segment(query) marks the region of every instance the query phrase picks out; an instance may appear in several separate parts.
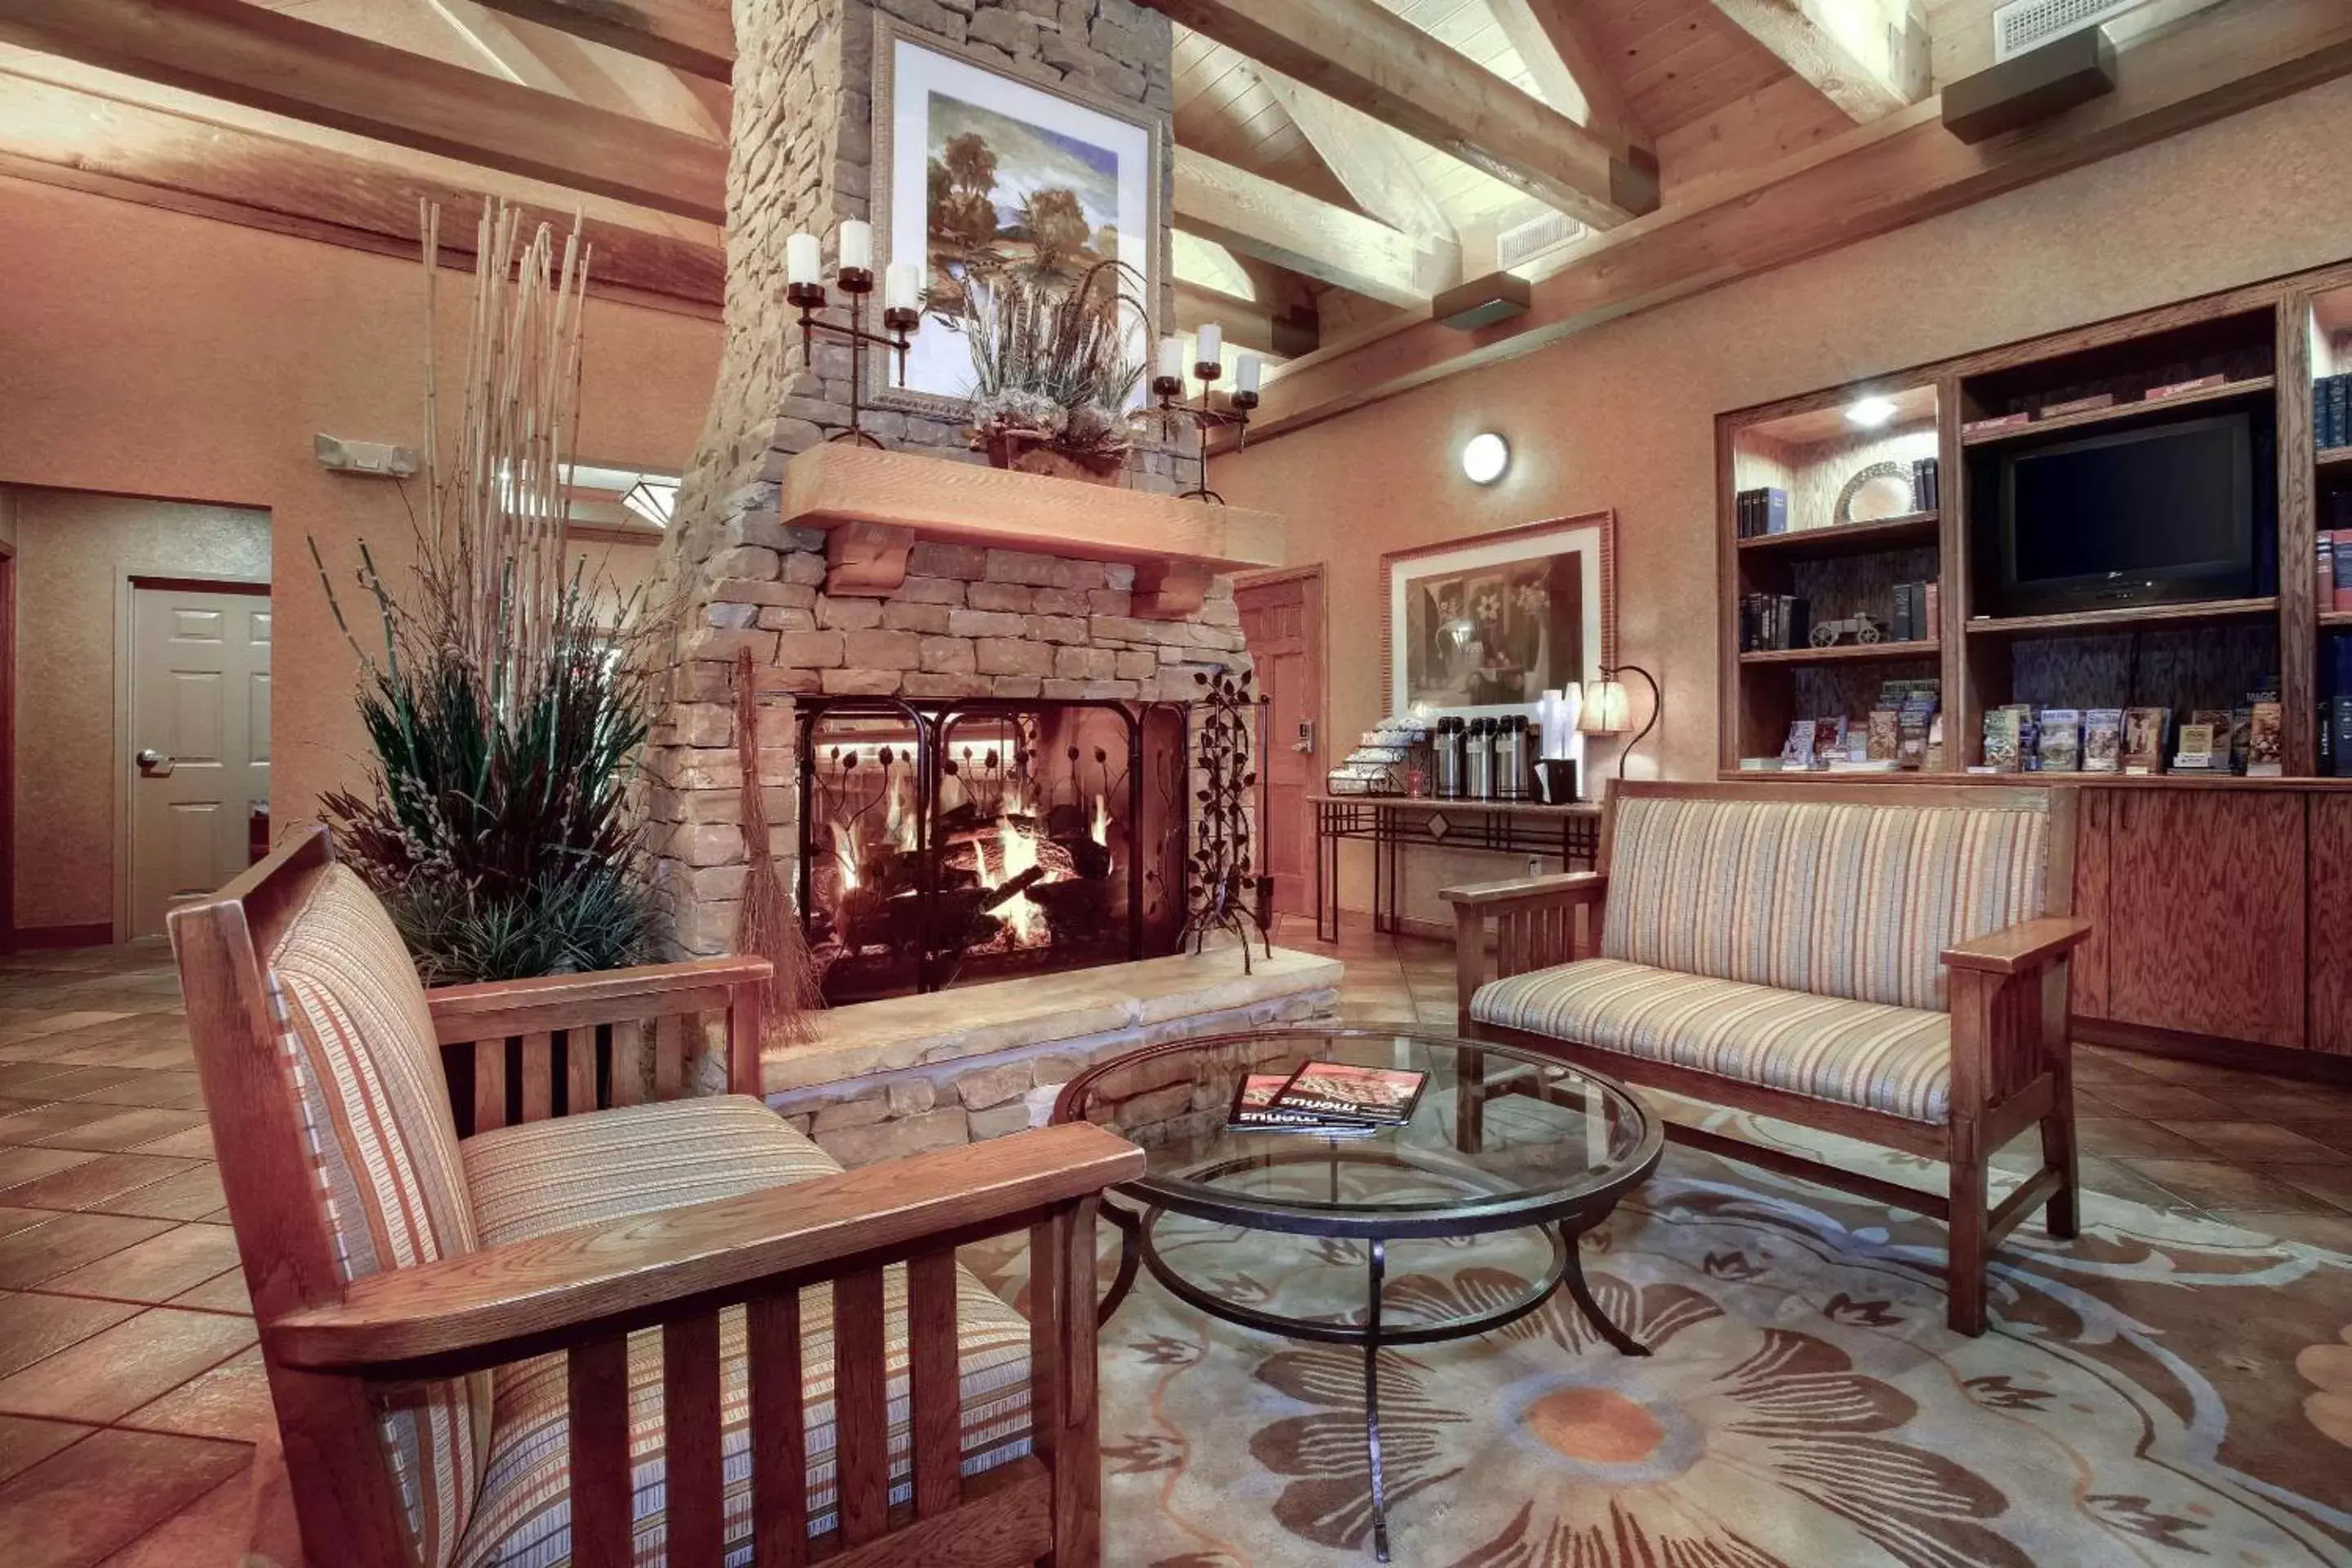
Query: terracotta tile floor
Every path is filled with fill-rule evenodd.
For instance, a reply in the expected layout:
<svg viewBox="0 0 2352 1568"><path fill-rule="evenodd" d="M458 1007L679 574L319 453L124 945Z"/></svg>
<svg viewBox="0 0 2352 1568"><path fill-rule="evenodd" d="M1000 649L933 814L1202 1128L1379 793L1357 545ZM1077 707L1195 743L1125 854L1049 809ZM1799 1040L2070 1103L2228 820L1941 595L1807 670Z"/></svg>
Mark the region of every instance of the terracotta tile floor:
<svg viewBox="0 0 2352 1568"><path fill-rule="evenodd" d="M251 1441L269 1419L267 1394L166 952L146 945L0 959L0 1562L11 1568L226 1568L242 1536ZM2352 1091L2087 1047L2078 1053L2087 1184L2158 1207L2202 1210L2343 1250L2352 1250ZM1350 932L1335 950L1349 964L1341 1016L1349 1024L1448 1028L1455 1016L1450 946ZM1311 933L1293 923L1276 940L1308 947Z"/></svg>

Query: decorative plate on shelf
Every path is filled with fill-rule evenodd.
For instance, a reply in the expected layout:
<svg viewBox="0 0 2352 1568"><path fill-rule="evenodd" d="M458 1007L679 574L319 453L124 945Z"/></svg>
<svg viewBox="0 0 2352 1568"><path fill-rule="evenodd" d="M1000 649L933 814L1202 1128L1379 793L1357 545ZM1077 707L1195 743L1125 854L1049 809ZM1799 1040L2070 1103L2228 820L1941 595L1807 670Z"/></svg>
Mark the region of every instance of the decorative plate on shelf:
<svg viewBox="0 0 2352 1568"><path fill-rule="evenodd" d="M1913 472L1909 465L1887 461L1868 465L1850 478L1840 491L1832 513L1834 523L1842 524L1874 521L1906 515L1914 510Z"/></svg>

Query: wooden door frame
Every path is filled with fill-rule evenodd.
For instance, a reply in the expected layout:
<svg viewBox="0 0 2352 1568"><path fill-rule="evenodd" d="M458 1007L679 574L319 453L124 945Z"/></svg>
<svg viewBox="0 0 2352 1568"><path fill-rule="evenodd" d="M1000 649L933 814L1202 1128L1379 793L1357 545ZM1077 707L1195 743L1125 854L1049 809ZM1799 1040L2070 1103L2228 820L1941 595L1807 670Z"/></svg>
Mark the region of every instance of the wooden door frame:
<svg viewBox="0 0 2352 1568"><path fill-rule="evenodd" d="M1314 716L1316 752L1311 759L1309 795L1320 793L1312 781L1328 772L1323 762L1329 744L1331 695L1328 577L1324 563L1318 563L1245 574L1234 577L1235 598L1244 590L1297 582L1307 584L1312 624L1307 635L1317 689ZM1313 857L1311 841L1307 847L1307 859L1311 868ZM1306 829L1312 837L1312 813L1306 818Z"/></svg>
<svg viewBox="0 0 2352 1568"><path fill-rule="evenodd" d="M131 758L136 647L135 595L140 590L186 591L270 597L275 594L271 579L163 574L130 570L118 580L116 597L116 672L114 683L113 805L113 847L115 854L110 942L127 942L132 921L132 836L135 827L132 780L126 763Z"/></svg>

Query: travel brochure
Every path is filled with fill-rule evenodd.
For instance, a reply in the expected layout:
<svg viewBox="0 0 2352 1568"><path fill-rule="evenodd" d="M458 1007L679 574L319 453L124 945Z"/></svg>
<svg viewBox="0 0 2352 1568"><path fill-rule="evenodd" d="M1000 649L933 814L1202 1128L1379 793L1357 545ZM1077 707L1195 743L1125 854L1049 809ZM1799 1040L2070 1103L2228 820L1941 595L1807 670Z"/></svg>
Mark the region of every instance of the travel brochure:
<svg viewBox="0 0 2352 1568"><path fill-rule="evenodd" d="M1291 1131L1341 1138L1370 1136L1383 1128L1409 1122L1426 1082L1426 1074L1414 1070L1368 1067L1318 1060L1307 1063L1290 1074L1261 1073L1245 1075L1236 1092L1227 1128L1233 1131Z"/></svg>

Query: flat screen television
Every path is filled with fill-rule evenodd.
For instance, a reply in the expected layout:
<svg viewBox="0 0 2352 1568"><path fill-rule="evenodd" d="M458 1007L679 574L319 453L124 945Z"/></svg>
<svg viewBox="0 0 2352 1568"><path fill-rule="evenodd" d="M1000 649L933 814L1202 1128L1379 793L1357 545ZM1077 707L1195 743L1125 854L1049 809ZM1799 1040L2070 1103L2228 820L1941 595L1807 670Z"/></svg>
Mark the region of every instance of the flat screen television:
<svg viewBox="0 0 2352 1568"><path fill-rule="evenodd" d="M1989 606L1996 616L2043 615L2097 608L2245 596L2263 592L2259 542L2275 528L2268 420L2240 412L2178 420L2050 445L2000 448L1990 488L1998 535L1987 563L1997 568Z"/></svg>

